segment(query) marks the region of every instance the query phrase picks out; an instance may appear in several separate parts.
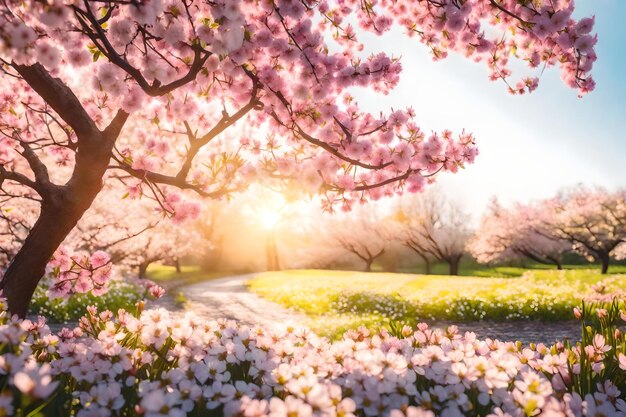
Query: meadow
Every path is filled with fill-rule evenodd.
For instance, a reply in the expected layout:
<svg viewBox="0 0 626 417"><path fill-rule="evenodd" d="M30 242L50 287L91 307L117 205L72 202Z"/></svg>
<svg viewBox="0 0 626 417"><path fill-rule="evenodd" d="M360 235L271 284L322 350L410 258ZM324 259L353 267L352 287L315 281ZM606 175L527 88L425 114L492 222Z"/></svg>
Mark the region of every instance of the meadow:
<svg viewBox="0 0 626 417"><path fill-rule="evenodd" d="M549 265L537 263L529 263L516 265L496 266L490 266L478 263L473 260L466 260L461 262L459 272L459 276L482 277L520 277L526 272L530 270L543 272L544 271L555 271L554 265ZM568 263L563 265L563 270L599 270L601 266L599 264L579 263ZM447 275L449 268L447 264L439 262L431 265L431 274L436 275ZM621 261L615 263L609 267L609 274L626 274L626 263ZM424 269L422 265L416 265L408 268L400 268L397 272L417 274L424 274ZM382 265L375 265L372 270L382 272Z"/></svg>
<svg viewBox="0 0 626 417"><path fill-rule="evenodd" d="M306 314L309 318L309 326L315 331L326 336L337 337L347 330L362 325L373 327L393 323L412 325L424 320L472 321L485 319L497 321L512 320L571 320L573 308L579 306L582 300L608 299L621 292L626 284L626 274L601 275L598 270L574 269L570 270L528 270L518 277L479 277L390 273L369 273L345 271L305 270L260 273L248 283L250 289L260 295L285 306Z"/></svg>
<svg viewBox="0 0 626 417"><path fill-rule="evenodd" d="M204 271L199 265L182 265L179 272L174 266L158 264L151 264L148 268L146 278L155 282L169 289L173 287L178 287L184 285L189 285L203 281L223 277L229 275L229 272Z"/></svg>

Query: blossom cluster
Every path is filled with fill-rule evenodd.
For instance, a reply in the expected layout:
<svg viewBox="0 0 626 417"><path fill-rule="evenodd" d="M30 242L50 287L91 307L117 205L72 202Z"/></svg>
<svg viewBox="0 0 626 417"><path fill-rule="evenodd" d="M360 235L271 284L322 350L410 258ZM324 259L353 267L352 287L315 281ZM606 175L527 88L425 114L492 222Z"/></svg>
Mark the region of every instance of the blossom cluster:
<svg viewBox="0 0 626 417"><path fill-rule="evenodd" d="M55 253L47 265L47 288L46 295L51 298L66 298L71 295L88 293L93 296L99 296L105 294L109 288L109 284L113 278L117 278L110 257L106 252L99 250L90 254L79 251L73 251L65 246L61 246ZM164 293L164 289L150 280L134 281L138 287L145 287L145 293L155 298L160 298Z"/></svg>
<svg viewBox="0 0 626 417"><path fill-rule="evenodd" d="M54 282L49 289L49 294L54 297L60 297L74 293L83 293L90 292L95 295L99 295L107 292L107 285L111 277L112 271L112 266L109 255L103 251L97 251L92 254L87 254L75 252L62 245L54 254L48 264L49 276L53 277Z"/></svg>
<svg viewBox="0 0 626 417"><path fill-rule="evenodd" d="M134 314L121 310L116 314L91 308L75 329L64 329L53 335L43 321L21 321L1 315L0 335L2 392L0 410L6 414L38 408L45 414L56 412L59 404L50 400L56 397L76 416L122 416L139 414L151 417L194 415L200 413L230 416L479 416L626 416L626 360L623 334L619 329L620 303L603 305L599 328L591 329L586 321L599 310L594 306L582 306L583 344L557 343L551 346L477 339L473 333L460 334L454 326L441 331L420 323L416 328L404 327L394 335L385 330L373 331L362 328L346 333L342 339L332 343L303 328L283 326L272 329L244 326L228 320L205 321L191 313L173 319L165 309L144 310L140 302Z"/></svg>
<svg viewBox="0 0 626 417"><path fill-rule="evenodd" d="M29 307L29 314L33 316L44 316L48 323L76 323L85 314L87 306L95 306L100 309L107 309L115 311L121 308L130 309L141 299L158 299L164 294L164 289L148 279L131 279L127 277L123 278L114 275L107 285L107 292L103 294L80 293L66 294L62 297L55 297L49 290L50 286L54 285L54 281L48 277L43 279L36 289Z"/></svg>
<svg viewBox="0 0 626 417"><path fill-rule="evenodd" d="M455 171L474 161L478 153L473 135L466 132L455 134L447 130L429 133L415 123L413 109L397 109L379 114L364 112L349 92L355 87L364 87L386 95L397 85L403 68L399 59L383 52L364 55L361 33L385 34L395 25L428 47L437 61L453 51L489 66L491 79L504 79L511 93L520 94L533 91L539 82L536 76L546 67L559 66L565 84L584 93L595 87L590 72L596 59L593 18L573 19L574 1L534 2L469 0L416 1L309 1L283 0L258 2L154 0L141 2L91 2L82 4L59 1L10 1L0 15L0 58L14 67L38 63L71 89L93 121L101 127L119 111L131 115L114 150L114 166L137 178L137 183L128 182L130 192L159 193L150 184L175 185L209 195L224 195L243 188L253 179L296 179L309 190L326 196L325 207L349 209L358 201L377 199L404 190L417 193L440 171ZM22 167L26 166L17 146L47 137L41 155L71 166L76 136L27 85L27 80L9 71L3 78L9 93L2 97L0 126L16 133L0 143L2 159ZM510 81L512 59L526 62L532 74L516 82ZM68 137L50 134L49 126L61 127ZM236 124L238 130L230 135L222 132Z"/></svg>

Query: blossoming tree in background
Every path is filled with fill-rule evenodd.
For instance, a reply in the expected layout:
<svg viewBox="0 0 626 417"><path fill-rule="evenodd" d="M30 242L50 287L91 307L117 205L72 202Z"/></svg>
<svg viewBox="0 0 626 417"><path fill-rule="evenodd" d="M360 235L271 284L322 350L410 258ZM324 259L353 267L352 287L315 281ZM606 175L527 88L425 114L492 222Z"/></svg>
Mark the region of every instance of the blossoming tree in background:
<svg viewBox="0 0 626 417"><path fill-rule="evenodd" d="M466 251L466 244L471 234L468 214L463 212L461 208L432 189L419 196L412 196L401 201L397 216L400 227L399 238L405 246L409 248L425 261L428 271L430 258L449 264L449 275L458 275L460 262Z"/></svg>
<svg viewBox="0 0 626 417"><path fill-rule="evenodd" d="M611 257L622 257L621 252L626 241L626 190L621 190L611 193L601 189L593 189L579 188L571 191L562 193L558 196L545 202L546 224L551 234L571 244L574 250L590 259L600 263L602 274L607 273Z"/></svg>
<svg viewBox="0 0 626 417"><path fill-rule="evenodd" d="M364 264L363 271L370 272L375 261L385 254L392 243L394 237L389 226L390 222L376 213L359 210L354 216L350 215L338 217L334 216L321 225L321 229L326 233L323 241L315 245L315 248L310 248L318 260L326 260L324 265L347 255L357 259Z"/></svg>
<svg viewBox="0 0 626 417"><path fill-rule="evenodd" d="M603 189L592 189L581 187L572 190L561 192L556 197L531 204L519 204L509 209L504 208L494 201L469 245L470 252L480 262L497 262L507 260L517 256L523 256L540 263L553 263L561 270L561 255L573 251L601 264L602 274L607 273L611 258L618 259L625 259L626 225L626 190L621 189L614 192L609 192Z"/></svg>
<svg viewBox="0 0 626 417"><path fill-rule="evenodd" d="M402 69L399 60L382 53L364 57L357 29L381 34L395 25L403 27L441 60L452 50L488 65L491 80L502 79L514 95L535 90L538 78L527 77L518 82L510 81L509 59L515 56L540 72L544 67L559 66L565 84L584 93L595 87L589 72L595 60L593 19L572 20L574 2L563 0L541 4L511 0L444 0L380 2L287 0L253 2L176 0L43 2L6 0L0 7L0 48L2 93L0 103L0 180L3 198L36 200L40 206L38 218L30 220L28 236L6 270L0 286L12 313L23 314L49 259L91 205L106 181L121 180L133 194L151 196L167 211L181 218L196 212L174 189L188 190L208 198L220 198L240 190L258 177L293 179L322 194L327 209L406 190L421 191L426 179L441 171L455 171L474 160L477 153L471 133L426 133L415 123L411 109L375 114L363 112L348 91L358 85L387 95L397 83ZM19 194L6 190L18 186Z"/></svg>
<svg viewBox="0 0 626 417"><path fill-rule="evenodd" d="M468 249L479 263L498 263L522 258L526 258L538 263L556 265L557 269L562 269L561 260L563 255L572 250L571 244L551 234L549 228L542 219L550 215L539 206L525 205L518 204L510 208L503 207L497 200L493 200L481 220L478 228L468 245Z"/></svg>
<svg viewBox="0 0 626 417"><path fill-rule="evenodd" d="M176 266L181 257L194 253L201 257L203 249L211 249L211 242L205 239L200 227L196 227L195 222L189 222L182 226L175 216L169 221L163 219L167 214L146 199L136 201L121 198L124 191L117 187L113 189L103 190L93 204L88 215L82 218L63 244L76 249L88 252L103 251L109 253L112 265L137 272L140 278L144 278L148 267L151 263L160 262ZM121 211L124 215L120 216Z"/></svg>

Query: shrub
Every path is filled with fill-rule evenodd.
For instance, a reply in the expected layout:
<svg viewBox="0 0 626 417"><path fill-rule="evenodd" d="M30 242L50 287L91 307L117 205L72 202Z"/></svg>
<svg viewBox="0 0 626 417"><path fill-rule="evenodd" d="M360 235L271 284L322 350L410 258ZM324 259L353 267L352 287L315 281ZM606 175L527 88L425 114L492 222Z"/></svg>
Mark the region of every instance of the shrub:
<svg viewBox="0 0 626 417"><path fill-rule="evenodd" d="M108 309L112 311L116 311L121 308L128 309L132 307L146 295L146 283L135 280L110 280L108 292L97 296L90 293L76 293L64 298L48 297L49 281L44 281L37 287L31 302L30 315L40 315L46 317L49 322L58 323L76 322L86 314L86 306L94 306L100 310Z"/></svg>

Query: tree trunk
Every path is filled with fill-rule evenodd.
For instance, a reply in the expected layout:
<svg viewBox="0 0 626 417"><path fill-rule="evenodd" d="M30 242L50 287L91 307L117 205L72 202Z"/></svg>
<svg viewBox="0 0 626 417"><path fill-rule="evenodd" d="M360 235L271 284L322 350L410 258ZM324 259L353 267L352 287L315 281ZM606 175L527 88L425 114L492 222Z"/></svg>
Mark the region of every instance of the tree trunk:
<svg viewBox="0 0 626 417"><path fill-rule="evenodd" d="M424 263L425 274L428 275L431 273L431 268L430 261L427 256L421 255L420 253L420 257L423 259Z"/></svg>
<svg viewBox="0 0 626 417"><path fill-rule="evenodd" d="M455 276L459 274L459 269L460 259L462 258L453 258L449 260L448 259L449 267L449 274Z"/></svg>
<svg viewBox="0 0 626 417"><path fill-rule="evenodd" d="M39 217L29 234L20 250L12 260L0 282L0 288L3 297L7 299L9 311L22 318L26 316L31 298L40 280L44 276L46 265L56 250L77 223L84 211L76 207L67 206L62 208L54 207L44 204Z"/></svg>
<svg viewBox="0 0 626 417"><path fill-rule="evenodd" d="M0 291L7 300L9 312L22 318L26 316L31 298L39 282L44 275L46 264L59 246L76 225L101 190L103 185L102 179L110 157L110 151L106 153L96 152L86 155L79 150L76 157L77 160L73 175L66 185L51 187L43 200L40 215L20 250L12 260L0 282Z"/></svg>
<svg viewBox="0 0 626 417"><path fill-rule="evenodd" d="M180 261L177 257L174 262L174 264L176 272L180 274L182 271Z"/></svg>
<svg viewBox="0 0 626 417"><path fill-rule="evenodd" d="M601 272L602 274L606 274L609 272L608 271L610 260L609 254L603 253L599 256L601 263Z"/></svg>
<svg viewBox="0 0 626 417"><path fill-rule="evenodd" d="M366 261L365 272L371 272L372 270L372 266L374 259L369 259L367 260Z"/></svg>
<svg viewBox="0 0 626 417"><path fill-rule="evenodd" d="M151 263L151 261L145 261L139 264L138 277L141 279L143 279L147 277L147 270L149 266Z"/></svg>
<svg viewBox="0 0 626 417"><path fill-rule="evenodd" d="M563 270L560 257L545 256L548 262L545 263L550 263L554 264L557 268L557 270Z"/></svg>

